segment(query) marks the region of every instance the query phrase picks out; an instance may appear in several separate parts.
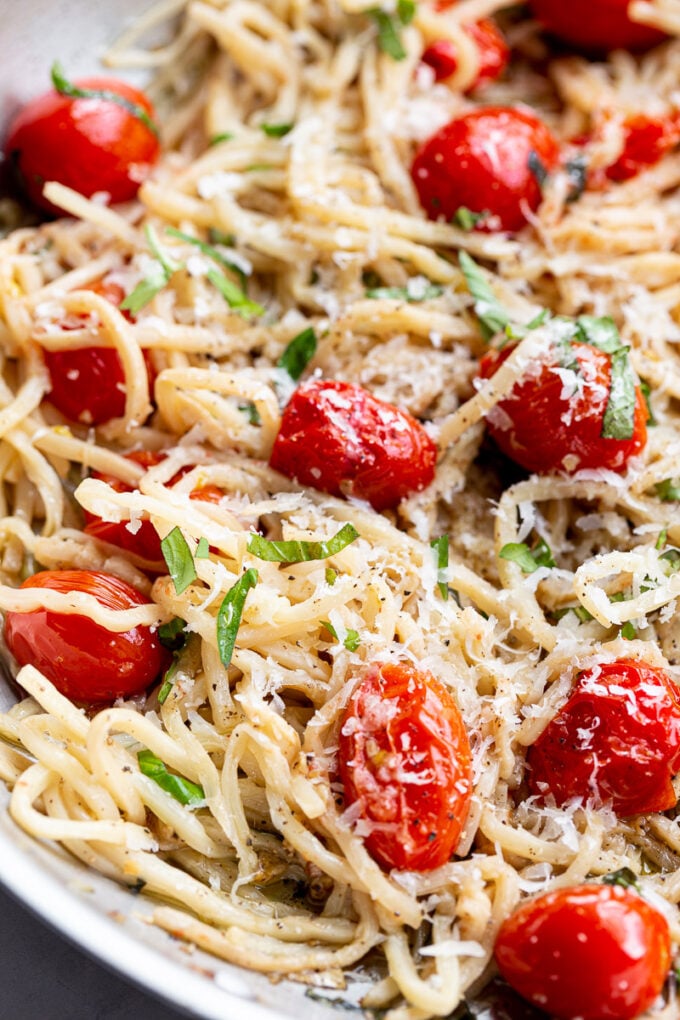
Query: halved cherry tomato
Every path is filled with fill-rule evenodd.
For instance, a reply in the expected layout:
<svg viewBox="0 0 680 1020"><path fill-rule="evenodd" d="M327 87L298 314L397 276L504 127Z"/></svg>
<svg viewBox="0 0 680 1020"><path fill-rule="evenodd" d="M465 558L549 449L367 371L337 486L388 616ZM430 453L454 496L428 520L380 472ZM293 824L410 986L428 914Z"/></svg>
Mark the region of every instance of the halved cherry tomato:
<svg viewBox="0 0 680 1020"><path fill-rule="evenodd" d="M658 30L630 19L628 12L629 0L534 0L528 0L533 13L547 31L578 49L588 52L605 52L616 49L642 50L661 42L666 36Z"/></svg>
<svg viewBox="0 0 680 1020"><path fill-rule="evenodd" d="M642 113L627 119L623 125L624 143L622 152L612 165L588 173L588 187L593 190L606 187L608 181L622 182L635 176L643 170L655 164L676 147L680 141L680 115L661 117L652 117Z"/></svg>
<svg viewBox="0 0 680 1020"><path fill-rule="evenodd" d="M358 385L339 381L314 379L298 387L284 410L280 430L273 447L270 463L273 468L305 485L336 495L352 496L368 501L377 511L393 507L409 494L421 490L433 480L437 455L436 445L420 423L405 412L375 397Z"/></svg>
<svg viewBox="0 0 680 1020"><path fill-rule="evenodd" d="M8 159L14 163L28 197L38 207L48 212L58 214L62 211L42 196L45 181L55 180L89 197L96 193L106 193L114 203L132 199L159 156L160 147L157 135L125 106L106 98L70 98L53 90L28 103L11 123L4 149ZM143 93L121 80L105 78L93 78L76 82L80 88L112 92L145 111L153 121L154 113L151 103Z"/></svg>
<svg viewBox="0 0 680 1020"><path fill-rule="evenodd" d="M501 974L516 991L548 1014L566 1020L634 1020L652 1004L661 991L670 967L670 933L666 918L639 895L617 885L585 884L552 891L522 904L502 925L496 941L495 956Z"/></svg>
<svg viewBox="0 0 680 1020"><path fill-rule="evenodd" d="M536 210L541 202L541 189L536 175L555 169L561 152L558 143L546 125L528 110L512 107L484 107L470 111L449 122L424 143L413 161L411 173L422 206L430 219L450 221L461 206L483 215L476 229L517 231L526 223L526 210Z"/></svg>
<svg viewBox="0 0 680 1020"><path fill-rule="evenodd" d="M151 521L144 516L138 523L138 528L133 532L128 527L129 521L108 522L88 511L84 511L86 523L84 531L90 535L150 561L162 564L164 561L158 534ZM160 463L167 456L160 452L141 450L126 454L126 458L148 469ZM114 476L94 471L91 477L104 481L117 492L134 492L132 487Z"/></svg>
<svg viewBox="0 0 680 1020"><path fill-rule="evenodd" d="M44 350L43 354L50 377L51 388L47 399L69 420L88 425L99 425L123 415L125 410L125 376L119 353L113 347L93 346L68 350ZM100 282L89 287L96 293L100 294L113 304L118 305L125 295L120 286L107 282ZM154 384L155 372L149 351L143 352L150 384Z"/></svg>
<svg viewBox="0 0 680 1020"><path fill-rule="evenodd" d="M359 803L361 819L370 829L364 840L368 852L385 869L431 870L445 864L455 852L468 811L471 795L471 760L468 740L462 717L450 692L430 674L407 663L391 664L373 665L353 694L344 715L339 738L339 771L347 807Z"/></svg>
<svg viewBox="0 0 680 1020"><path fill-rule="evenodd" d="M167 655L150 627L139 626L122 633L114 633L78 614L62 614L41 609L31 612L7 612L5 622L5 640L10 651L20 665L31 664L39 670L67 697L75 701L91 703L104 702L141 693L157 678ZM124 610L148 604L150 600L124 581L108 573L80 570L56 570L37 573L22 583L22 588L43 588L66 593L83 592L94 596L101 605L116 610Z"/></svg>
<svg viewBox="0 0 680 1020"><path fill-rule="evenodd" d="M631 659L602 664L582 674L567 702L529 749L527 757L529 785L532 793L542 796L552 795L559 805L577 796L610 803L619 816L663 811L675 806L677 799L671 780L680 769L680 693L671 679L660 669Z"/></svg>
<svg viewBox="0 0 680 1020"><path fill-rule="evenodd" d="M574 393L564 380L557 361L549 358L532 366L526 375L498 405L498 411L492 412L487 421L488 430L502 451L515 462L531 472L546 473L561 471L572 473L584 469L604 468L618 472L624 471L630 458L641 452L646 442L647 409L643 395L637 386L632 438L628 439L603 438L601 434L603 418L610 392L611 364L609 355L586 343L573 343L571 349L579 367L578 385ZM508 345L501 351L489 351L480 361L481 378L490 378L514 349L514 345Z"/></svg>
<svg viewBox="0 0 680 1020"><path fill-rule="evenodd" d="M476 79L467 89L468 93L477 90L500 77L508 63L510 51L503 35L491 19L482 19L464 26L465 31L475 43L479 51L479 67ZM455 44L449 39L439 39L427 46L421 58L424 63L433 68L436 81L443 81L451 77L458 68L458 60Z"/></svg>

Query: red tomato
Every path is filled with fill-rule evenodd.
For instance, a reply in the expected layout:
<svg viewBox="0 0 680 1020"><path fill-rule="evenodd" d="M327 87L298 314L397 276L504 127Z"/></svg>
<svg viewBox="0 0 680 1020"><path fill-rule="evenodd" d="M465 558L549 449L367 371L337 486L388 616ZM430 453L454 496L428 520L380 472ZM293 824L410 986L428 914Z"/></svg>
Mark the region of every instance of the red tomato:
<svg viewBox="0 0 680 1020"><path fill-rule="evenodd" d="M611 802L614 810L620 816L663 811L675 806L677 799L671 780L680 769L680 694L671 679L661 670L639 662L623 660L603 664L582 674L567 702L528 751L529 785L532 793L542 796L552 795L559 805L575 797L594 798L600 802Z"/></svg>
<svg viewBox="0 0 680 1020"><path fill-rule="evenodd" d="M647 409L643 395L637 386L632 438L624 440L601 437L602 422L610 390L611 364L609 355L587 343L573 343L571 349L579 365L580 386L572 396L562 396L568 389L557 371L557 361L545 360L535 364L489 416L487 422L488 431L505 454L528 471L542 473L603 468L619 472L625 471L629 458L641 452L646 442ZM483 379L491 377L511 352L515 345L509 345L501 351L490 351L481 359L480 372Z"/></svg>
<svg viewBox="0 0 680 1020"><path fill-rule="evenodd" d="M371 829L364 841L369 854L385 869L427 871L446 864L456 849L468 811L471 795L471 756L464 723L451 693L433 676L407 663L373 665L353 694L343 718L339 741L339 770L347 806L360 804L360 817Z"/></svg>
<svg viewBox="0 0 680 1020"><path fill-rule="evenodd" d="M423 144L412 163L411 174L422 206L430 219L450 221L461 206L486 215L476 229L517 231L526 223L526 209L536 210L541 202L541 189L531 166L535 158L547 173L556 167L560 154L558 143L546 125L528 110L510 107L482 107L461 115L448 123Z"/></svg>
<svg viewBox="0 0 680 1020"><path fill-rule="evenodd" d="M523 903L501 926L495 946L496 961L503 977L517 992L552 1016L569 1020L634 1020L652 1004L661 991L670 967L670 934L666 918L639 895L616 885L589 884L559 889Z"/></svg>
<svg viewBox="0 0 680 1020"><path fill-rule="evenodd" d="M533 13L547 31L577 48L589 52L597 51L604 52L616 49L642 50L661 42L666 36L658 30L631 20L628 15L629 0L532 0L528 0Z"/></svg>
<svg viewBox="0 0 680 1020"><path fill-rule="evenodd" d="M622 182L633 177L643 170L655 164L664 156L675 148L680 141L680 116L654 117L640 114L626 120L623 126L624 132L624 144L622 152L614 163L588 175L588 188L593 189L606 187L608 181Z"/></svg>
<svg viewBox="0 0 680 1020"><path fill-rule="evenodd" d="M305 485L336 495L349 495L368 501L377 511L393 507L409 494L422 490L434 477L437 454L436 445L422 426L410 415L375 397L358 385L345 382L314 379L297 388L285 409L270 460L271 467Z"/></svg>
<svg viewBox="0 0 680 1020"><path fill-rule="evenodd" d="M5 620L5 640L10 651L21 666L31 664L39 670L68 698L82 702L107 702L141 693L157 678L164 664L165 654L154 633L147 627L139 626L122 633L112 633L82 615L53 613L42 609L26 613L9 611ZM147 604L151 601L120 578L102 572L78 570L56 570L37 573L23 582L21 587L49 589L65 593L83 592L94 596L101 605L116 610L124 610Z"/></svg>
<svg viewBox="0 0 680 1020"><path fill-rule="evenodd" d="M47 212L60 214L60 210L42 196L45 181L55 180L89 197L98 192L107 193L113 203L132 199L158 157L160 150L158 138L146 124L123 106L109 99L95 98L69 98L53 90L28 103L11 123L4 149L7 156L15 165L26 193L34 204ZM92 78L77 82L78 87L113 92L144 110L154 120L154 110L144 94L126 83L115 79Z"/></svg>
<svg viewBox="0 0 680 1020"><path fill-rule="evenodd" d="M142 519L137 530L133 533L128 527L129 521L109 522L84 510L86 525L83 531L92 536L152 562L164 563L159 536L151 521L147 518ZM158 464L165 458L166 454L149 451L134 451L126 455L126 458L148 469ZM133 492L134 488L114 476L93 471L92 477L104 481L117 492Z"/></svg>
<svg viewBox="0 0 680 1020"><path fill-rule="evenodd" d="M220 504L226 493L217 486L212 484L204 485L192 490L190 494L190 499L216 504Z"/></svg>
<svg viewBox="0 0 680 1020"><path fill-rule="evenodd" d="M89 425L99 425L123 415L125 411L125 376L119 353L112 347L94 346L69 350L44 350L43 354L50 377L51 387L48 399L67 419ZM117 306L123 298L124 292L118 285L101 282L89 288ZM156 376L149 352L143 351L150 384Z"/></svg>
<svg viewBox="0 0 680 1020"><path fill-rule="evenodd" d="M466 89L468 93L480 88L500 77L508 63L510 51L503 35L491 19L483 19L477 22L464 26L465 31L473 40L478 47L480 61L476 80ZM451 40L441 39L430 44L423 53L421 60L435 71L435 81L442 81L451 77L457 69L458 63L455 44Z"/></svg>

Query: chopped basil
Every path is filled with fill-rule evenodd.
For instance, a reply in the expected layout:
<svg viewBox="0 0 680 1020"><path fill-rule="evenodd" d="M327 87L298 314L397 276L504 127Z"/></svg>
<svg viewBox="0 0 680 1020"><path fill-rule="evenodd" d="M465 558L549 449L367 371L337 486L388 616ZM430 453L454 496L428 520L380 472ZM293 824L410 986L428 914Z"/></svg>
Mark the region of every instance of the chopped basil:
<svg viewBox="0 0 680 1020"><path fill-rule="evenodd" d="M669 566L664 566L664 572L668 577L671 574L680 570L680 550L673 548L669 548L666 552L662 553L659 559Z"/></svg>
<svg viewBox="0 0 680 1020"><path fill-rule="evenodd" d="M197 559L208 558L209 554L209 543L205 537L200 537L195 553L195 558Z"/></svg>
<svg viewBox="0 0 680 1020"><path fill-rule="evenodd" d="M448 599L448 585L446 577L449 561L449 541L448 536L443 535L436 539L430 541L430 546L435 551L438 576L438 586L443 599Z"/></svg>
<svg viewBox="0 0 680 1020"><path fill-rule="evenodd" d="M270 541L255 533L251 535L247 548L250 553L263 560L274 562L296 563L324 559L336 554L353 542L358 538L359 534L352 524L347 523L332 537L325 541L317 542L292 540L288 541Z"/></svg>
<svg viewBox="0 0 680 1020"><path fill-rule="evenodd" d="M402 43L400 35L401 28L407 25L412 21L415 14L416 6L414 0L398 0L395 14L390 14L378 8L369 9L366 13L374 20L378 33L378 45L381 51L385 53L397 61L403 60L407 55Z"/></svg>
<svg viewBox="0 0 680 1020"><path fill-rule="evenodd" d="M145 750L138 753L138 760L140 771L146 776L152 780L181 804L187 806L202 806L205 801L205 793L201 786L183 777L170 773L164 763L149 750Z"/></svg>
<svg viewBox="0 0 680 1020"><path fill-rule="evenodd" d="M639 382L639 386L645 402L648 416L646 424L650 427L654 427L658 425L658 423L654 416L651 405L651 389L650 385L646 380L640 379Z"/></svg>
<svg viewBox="0 0 680 1020"><path fill-rule="evenodd" d="M622 346L619 331L613 319L608 316L598 317L583 315L576 319L576 326L579 339L609 354L613 354L620 350Z"/></svg>
<svg viewBox="0 0 680 1020"><path fill-rule="evenodd" d="M366 289L365 297L372 299L392 299L401 300L411 303L417 303L439 297L443 292L443 287L427 281L422 288L412 284L405 287L379 287Z"/></svg>
<svg viewBox="0 0 680 1020"><path fill-rule="evenodd" d="M238 410L246 415L250 424L258 427L261 423L261 418L257 407L254 403L238 404Z"/></svg>
<svg viewBox="0 0 680 1020"><path fill-rule="evenodd" d="M480 221L486 218L489 212L475 212L464 206L460 206L453 215L451 223L463 230L470 231L474 229Z"/></svg>
<svg viewBox="0 0 680 1020"><path fill-rule="evenodd" d="M97 99L111 102L121 107L146 126L156 137L159 133L158 128L142 105L135 103L111 89L95 89L78 87L67 79L59 62L54 62L51 69L51 77L55 90L61 95L75 99Z"/></svg>
<svg viewBox="0 0 680 1020"><path fill-rule="evenodd" d="M176 653L170 666L166 671L163 677L163 683L158 693L157 699L159 704L163 705L170 693L175 682L175 677L180 665L179 657Z"/></svg>
<svg viewBox="0 0 680 1020"><path fill-rule="evenodd" d="M317 338L313 327L308 327L293 338L286 346L277 363L277 367L284 369L293 381L298 381L315 353L317 346Z"/></svg>
<svg viewBox="0 0 680 1020"><path fill-rule="evenodd" d="M161 549L177 594L181 594L197 577L193 558L190 548L179 527L175 526L171 531L161 542Z"/></svg>
<svg viewBox="0 0 680 1020"><path fill-rule="evenodd" d="M262 315L265 311L264 307L248 298L244 291L217 269L210 269L207 274L208 280L218 289L233 311L244 318L249 318Z"/></svg>
<svg viewBox="0 0 680 1020"><path fill-rule="evenodd" d="M234 134L230 132L222 132L212 136L209 142L209 146L211 147L224 142L232 140L234 138Z"/></svg>
<svg viewBox="0 0 680 1020"><path fill-rule="evenodd" d="M247 284L247 275L242 268L224 256L214 247L189 234L172 227L167 227L165 232L169 235L193 245L212 260L217 262L238 276L241 286L245 292Z"/></svg>
<svg viewBox="0 0 680 1020"><path fill-rule="evenodd" d="M163 250L153 227L148 223L145 228L145 233L149 247L154 255L155 261L148 275L135 286L131 293L127 295L120 305L121 310L129 310L134 316L154 298L169 282L173 274L183 266L174 260Z"/></svg>
<svg viewBox="0 0 680 1020"><path fill-rule="evenodd" d="M663 502L671 502L680 501L680 478L668 478L655 485L655 489L658 496Z"/></svg>
<svg viewBox="0 0 680 1020"><path fill-rule="evenodd" d="M499 557L517 563L525 574L532 573L541 566L550 568L556 566L549 545L541 538L532 550L526 543L507 543L500 549Z"/></svg>
<svg viewBox="0 0 680 1020"><path fill-rule="evenodd" d="M237 240L236 235L232 233L227 234L214 227L210 227L208 233L209 239L212 244L219 244L228 247L235 247Z"/></svg>
<svg viewBox="0 0 680 1020"><path fill-rule="evenodd" d="M665 528L660 531L655 544L655 551L661 551L665 545L667 540L667 529Z"/></svg>
<svg viewBox="0 0 680 1020"><path fill-rule="evenodd" d="M161 625L158 629L158 638L163 647L171 651L177 651L184 647L188 638L185 629L187 622L177 616L166 623Z"/></svg>
<svg viewBox="0 0 680 1020"><path fill-rule="evenodd" d="M261 130L269 137L280 138L288 134L292 129L294 125L293 123L281 123L277 124L264 123L260 124Z"/></svg>
<svg viewBox="0 0 680 1020"><path fill-rule="evenodd" d="M474 309L479 321L480 329L485 340L488 340L498 332L505 329L511 322L510 316L497 299L486 280L479 266L465 251L460 251L459 256L459 263L469 290L474 300Z"/></svg>
<svg viewBox="0 0 680 1020"><path fill-rule="evenodd" d="M632 438L634 430L634 416L636 400L635 387L635 378L629 356L628 348L623 347L611 353L611 372L609 396L603 419L601 434L602 438L624 440Z"/></svg>
<svg viewBox="0 0 680 1020"><path fill-rule="evenodd" d="M330 586L334 585L337 578L337 571L330 567L325 568L325 579L326 583Z"/></svg>
<svg viewBox="0 0 680 1020"><path fill-rule="evenodd" d="M259 576L257 570L250 568L238 579L225 595L218 611L216 623L218 650L222 664L227 668L231 660L246 599L249 591L258 584Z"/></svg>
<svg viewBox="0 0 680 1020"><path fill-rule="evenodd" d="M586 608L579 604L566 606L554 611L550 615L557 621L559 621L570 612L574 613L574 614L580 622L587 622L594 619L591 613Z"/></svg>
<svg viewBox="0 0 680 1020"><path fill-rule="evenodd" d="M547 169L535 151L531 150L529 154L527 164L530 171L534 177L540 189L542 189L548 176Z"/></svg>
<svg viewBox="0 0 680 1020"><path fill-rule="evenodd" d="M601 880L604 884L620 886L624 888L628 888L639 889L638 877L629 867L624 867L614 872L604 875Z"/></svg>
<svg viewBox="0 0 680 1020"><path fill-rule="evenodd" d="M580 198L584 191L587 183L587 160L583 154L579 154L567 161L565 168L567 173L570 189L566 199L568 203L573 202Z"/></svg>
<svg viewBox="0 0 680 1020"><path fill-rule="evenodd" d="M636 628L630 620L624 623L620 630L620 636L627 640L632 640L636 638L637 634Z"/></svg>
<svg viewBox="0 0 680 1020"><path fill-rule="evenodd" d="M345 638L343 644L346 649L352 652L356 651L360 644L360 638L358 632L353 629L347 629ZM338 635L335 629L329 621L324 620L320 623L329 631L336 641L339 640Z"/></svg>

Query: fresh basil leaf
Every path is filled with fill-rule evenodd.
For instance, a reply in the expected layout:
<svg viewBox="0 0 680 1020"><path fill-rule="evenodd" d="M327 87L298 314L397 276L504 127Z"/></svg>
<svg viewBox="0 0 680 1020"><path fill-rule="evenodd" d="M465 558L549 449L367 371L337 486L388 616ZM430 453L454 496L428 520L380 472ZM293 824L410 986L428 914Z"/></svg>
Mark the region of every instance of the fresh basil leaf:
<svg viewBox="0 0 680 1020"><path fill-rule="evenodd" d="M542 538L534 548L530 549L526 543L507 543L500 549L499 556L504 559L517 563L523 572L528 574L533 572L540 567L552 567L556 565L549 547Z"/></svg>
<svg viewBox="0 0 680 1020"><path fill-rule="evenodd" d="M356 651L361 642L360 640L359 633L353 629L347 629L345 638L343 644L346 649L352 652ZM336 641L339 640L338 635L335 629L329 621L324 620L320 622L331 634Z"/></svg>
<svg viewBox="0 0 680 1020"><path fill-rule="evenodd" d="M179 527L175 526L171 531L161 542L161 549L177 594L181 594L197 577L194 561L190 548Z"/></svg>
<svg viewBox="0 0 680 1020"><path fill-rule="evenodd" d="M234 134L230 132L222 132L216 134L210 138L209 143L208 143L210 147L214 146L223 142L229 141L234 138Z"/></svg>
<svg viewBox="0 0 680 1020"><path fill-rule="evenodd" d="M645 402L648 416L646 424L650 427L654 427L658 425L658 423L654 416L651 405L651 389L650 385L646 380L640 379L639 382L639 386Z"/></svg>
<svg viewBox="0 0 680 1020"><path fill-rule="evenodd" d="M620 636L627 640L633 640L637 637L637 632L635 627L630 619L624 623L620 630Z"/></svg>
<svg viewBox="0 0 680 1020"><path fill-rule="evenodd" d="M178 671L180 662L179 657L176 653L170 666L166 671L163 678L163 683L158 693L157 699L159 704L163 705L170 693L175 682L175 677Z"/></svg>
<svg viewBox="0 0 680 1020"><path fill-rule="evenodd" d="M308 327L293 338L288 344L281 355L277 363L278 367L286 371L292 380L298 381L316 352L317 344L317 337L313 327Z"/></svg>
<svg viewBox="0 0 680 1020"><path fill-rule="evenodd" d="M453 215L451 223L463 230L470 231L474 229L480 221L486 218L488 211L479 212L475 212L464 206L460 206Z"/></svg>
<svg viewBox="0 0 680 1020"><path fill-rule="evenodd" d="M325 568L325 580L328 585L332 587L335 583L337 578L337 571L330 567Z"/></svg>
<svg viewBox="0 0 680 1020"><path fill-rule="evenodd" d="M474 309L479 321L480 330L486 341L512 323L510 317L500 303L491 289L478 264L464 251L460 251L459 256L459 263L471 295L474 299Z"/></svg>
<svg viewBox="0 0 680 1020"><path fill-rule="evenodd" d="M225 668L229 666L233 652L244 607L248 593L258 583L259 577L257 570L250 568L239 578L226 594L219 608L216 621L217 637L217 644L221 662Z"/></svg>
<svg viewBox="0 0 680 1020"><path fill-rule="evenodd" d="M183 777L170 773L164 763L149 750L143 750L137 754L140 771L146 776L152 780L181 804L187 806L202 806L205 801L205 793L201 786Z"/></svg>
<svg viewBox="0 0 680 1020"><path fill-rule="evenodd" d="M261 129L268 137L281 138L288 134L292 129L294 125L293 123L281 123L277 124L263 123L259 125Z"/></svg>
<svg viewBox="0 0 680 1020"><path fill-rule="evenodd" d="M418 303L426 300L430 300L440 296L443 292L443 287L428 282L422 288L417 288L413 286L399 287L384 287L370 288L366 290L365 296L370 299L393 299L406 301L408 303Z"/></svg>
<svg viewBox="0 0 680 1020"><path fill-rule="evenodd" d="M527 163L529 171L532 173L540 189L542 189L548 176L547 169L535 151L531 150L529 154Z"/></svg>
<svg viewBox="0 0 680 1020"><path fill-rule="evenodd" d="M264 314L265 310L262 305L249 299L242 289L229 279L218 269L210 269L207 274L208 279L220 292L234 312L246 319Z"/></svg>
<svg viewBox="0 0 680 1020"><path fill-rule="evenodd" d="M665 528L660 531L655 544L655 550L660 551L664 548L667 540L667 529Z"/></svg>
<svg viewBox="0 0 680 1020"><path fill-rule="evenodd" d="M247 548L250 553L265 561L274 562L296 563L324 559L336 554L353 542L360 536L352 524L346 523L334 536L327 540L318 542L292 540L288 541L270 541L255 533L251 535Z"/></svg>
<svg viewBox="0 0 680 1020"><path fill-rule="evenodd" d="M214 245L219 244L226 247L234 247L237 242L237 238L235 234L231 233L227 234L214 227L210 227L208 231L209 241Z"/></svg>
<svg viewBox="0 0 680 1020"><path fill-rule="evenodd" d="M620 350L622 345L619 331L613 319L607 316L599 317L583 315L576 319L577 332L581 340L611 355Z"/></svg>
<svg viewBox="0 0 680 1020"><path fill-rule="evenodd" d="M171 651L177 651L185 646L187 639L187 634L185 630L186 625L186 621L178 617L176 617L166 623L159 626L157 633L160 643L167 649Z"/></svg>
<svg viewBox="0 0 680 1020"><path fill-rule="evenodd" d="M261 425L261 418L257 407L254 403L238 404L238 410L246 415L250 424L256 426Z"/></svg>
<svg viewBox="0 0 680 1020"><path fill-rule="evenodd" d="M614 872L604 875L601 880L604 884L620 886L624 888L631 888L639 890L638 876L628 867L624 867Z"/></svg>
<svg viewBox="0 0 680 1020"><path fill-rule="evenodd" d="M209 543L205 537L200 537L195 553L195 559L209 558Z"/></svg>
<svg viewBox="0 0 680 1020"><path fill-rule="evenodd" d="M369 9L365 13L372 17L376 25L378 33L378 45L381 51L398 61L404 60L407 54L400 37L400 31L402 27L407 25L412 21L415 14L416 6L414 0L398 0L396 12L394 16L378 8Z"/></svg>
<svg viewBox="0 0 680 1020"><path fill-rule="evenodd" d="M438 538L431 540L430 545L435 552L438 575L438 587L443 599L447 601L449 592L446 576L449 563L449 541L448 536L443 535Z"/></svg>
<svg viewBox="0 0 680 1020"><path fill-rule="evenodd" d="M680 570L680 551L676 548L671 548L660 555L659 559L663 561L667 566L664 565L664 573L668 576Z"/></svg>
<svg viewBox="0 0 680 1020"><path fill-rule="evenodd" d="M145 228L145 236L156 261L146 277L138 283L131 293L122 301L120 306L121 310L129 310L134 316L153 299L152 298L166 286L175 272L182 268L181 263L177 262L163 250L155 231L151 224L147 224Z"/></svg>
<svg viewBox="0 0 680 1020"><path fill-rule="evenodd" d="M611 354L611 371L609 396L604 415L601 433L602 438L622 440L631 439L634 431L634 416L636 399L635 390L635 378L630 361L628 348L621 348Z"/></svg>
<svg viewBox="0 0 680 1020"><path fill-rule="evenodd" d="M414 19L417 5L415 0L398 0L397 5L397 13L401 23L405 26L409 25Z"/></svg>
<svg viewBox="0 0 680 1020"><path fill-rule="evenodd" d="M538 328L551 318L551 313L549 309L545 308L539 311L526 325L525 329L532 330Z"/></svg>
<svg viewBox="0 0 680 1020"><path fill-rule="evenodd" d="M146 109L139 104L135 103L111 89L95 89L78 87L67 79L59 62L54 62L51 69L51 77L54 88L61 95L75 99L97 99L111 102L121 107L146 126L156 137L159 133L158 128L149 115Z"/></svg>
<svg viewBox="0 0 680 1020"><path fill-rule="evenodd" d="M550 615L558 622L571 611L574 614L580 622L587 622L594 619L591 613L586 608L579 604L566 606L552 612Z"/></svg>
<svg viewBox="0 0 680 1020"><path fill-rule="evenodd" d="M196 247L204 254L211 259L233 272L239 279L241 286L245 292L247 284L247 275L242 268L238 266L219 252L216 248L191 235L172 227L167 227L165 232L169 235L191 244Z"/></svg>
<svg viewBox="0 0 680 1020"><path fill-rule="evenodd" d="M655 488L657 494L660 499L665 502L671 502L680 501L680 478L668 478L659 483L656 483Z"/></svg>
<svg viewBox="0 0 680 1020"><path fill-rule="evenodd" d="M584 155L579 154L568 160L565 165L570 189L566 201L570 204L580 198L584 191L587 183L587 161Z"/></svg>

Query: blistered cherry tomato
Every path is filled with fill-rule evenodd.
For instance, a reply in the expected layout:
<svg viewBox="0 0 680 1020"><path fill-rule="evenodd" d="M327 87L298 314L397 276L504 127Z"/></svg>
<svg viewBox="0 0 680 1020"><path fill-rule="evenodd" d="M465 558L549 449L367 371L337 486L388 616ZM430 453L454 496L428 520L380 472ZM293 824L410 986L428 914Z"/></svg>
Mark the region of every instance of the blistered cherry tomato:
<svg viewBox="0 0 680 1020"><path fill-rule="evenodd" d="M476 79L467 89L468 93L477 90L500 77L508 63L510 51L504 37L491 19L484 19L464 26L465 31L475 43L479 52L479 66ZM443 81L451 77L457 70L458 62L455 43L448 39L439 39L427 46L422 56L422 61L433 69L436 81Z"/></svg>
<svg viewBox="0 0 680 1020"><path fill-rule="evenodd" d="M652 117L642 113L626 120L623 125L624 141L622 152L612 165L588 172L588 189L597 189L606 187L608 181L622 182L635 176L640 172L655 164L676 147L680 141L680 115L661 117Z"/></svg>
<svg viewBox="0 0 680 1020"><path fill-rule="evenodd" d="M584 469L604 468L618 472L624 471L630 458L641 452L646 442L647 407L639 386L636 391L632 437L628 439L603 438L601 434L603 419L609 396L611 375L610 355L586 343L572 343L571 350L579 366L578 379L574 372L573 385L556 362L548 357L535 363L487 418L487 427L497 444L507 456L530 472L545 473L561 471L572 473ZM489 351L480 361L481 378L490 378L514 348L509 344L501 351Z"/></svg>
<svg viewBox="0 0 680 1020"><path fill-rule="evenodd" d="M34 204L47 212L60 214L60 210L42 196L43 183L54 180L88 197L96 193L107 193L113 203L134 199L140 185L159 156L160 148L157 136L151 128L125 106L106 98L70 98L53 90L28 103L11 123L4 149L8 158L15 166L27 195ZM153 121L154 111L144 93L117 79L93 78L75 83L81 88L112 92L145 111Z"/></svg>
<svg viewBox="0 0 680 1020"><path fill-rule="evenodd" d="M662 914L637 894L615 885L586 884L550 892L524 903L502 925L496 941L495 956L501 974L516 991L548 1014L566 1020L634 1020L650 1006L662 990L670 965L670 936L668 923Z"/></svg>
<svg viewBox="0 0 680 1020"><path fill-rule="evenodd" d="M559 805L576 796L610 803L619 816L663 811L675 806L677 799L671 780L680 769L680 693L671 679L660 669L635 661L621 660L603 664L582 674L567 702L529 749L527 757L529 786L532 792L542 797L552 795Z"/></svg>
<svg viewBox="0 0 680 1020"><path fill-rule="evenodd" d="M284 410L280 430L273 447L270 462L273 468L305 485L336 495L352 496L368 501L377 511L393 507L410 494L421 490L433 480L437 455L436 445L421 425L407 413L375 397L358 385L345 382L314 379L298 387Z"/></svg>
<svg viewBox="0 0 680 1020"><path fill-rule="evenodd" d="M8 648L20 665L31 664L39 670L67 697L75 701L92 703L105 702L141 693L159 676L166 656L154 633L149 627L139 626L122 633L114 633L78 614L63 614L40 609L30 612L7 612L5 622L5 639ZM64 593L79 592L93 595L102 606L116 610L125 610L148 604L149 600L125 581L106 573L82 570L57 570L37 573L23 582L22 587L48 589Z"/></svg>
<svg viewBox="0 0 680 1020"><path fill-rule="evenodd" d="M546 125L528 110L511 107L482 107L461 115L448 123L423 144L413 161L411 173L422 206L430 219L450 221L461 206L483 215L476 229L517 231L526 223L526 210L536 210L541 202L541 189L536 176L556 168L560 154L558 143Z"/></svg>
<svg viewBox="0 0 680 1020"><path fill-rule="evenodd" d="M163 564L163 557L158 533L150 520L143 516L133 532L129 529L127 520L115 522L105 521L100 517L85 510L84 515L86 523L84 530L87 534L116 546L149 561ZM164 454L152 451L134 451L126 455L126 458L148 469L158 464L165 458ZM104 481L117 492L133 492L134 488L116 477L98 472L93 472L92 477Z"/></svg>
<svg viewBox="0 0 680 1020"><path fill-rule="evenodd" d="M631 20L628 15L629 0L539 0L528 0L533 13L547 31L578 49L588 52L605 52L616 49L643 50L665 39L664 33L647 25Z"/></svg>
<svg viewBox="0 0 680 1020"><path fill-rule="evenodd" d="M428 871L446 863L455 851L468 811L471 794L470 748L462 717L450 692L435 677L407 663L373 665L353 694L343 717L339 741L339 771L347 807L358 803L360 819L365 826L364 842L369 853L385 869Z"/></svg>
<svg viewBox="0 0 680 1020"><path fill-rule="evenodd" d="M121 360L117 351L113 347L93 346L89 347L59 350L44 350L43 354L50 377L51 388L47 398L67 419L87 425L99 425L123 415L125 410L125 376ZM108 282L94 284L90 289L106 298L113 304L118 305L124 297L122 287ZM144 358L150 383L152 385L155 373L149 352L143 351Z"/></svg>

